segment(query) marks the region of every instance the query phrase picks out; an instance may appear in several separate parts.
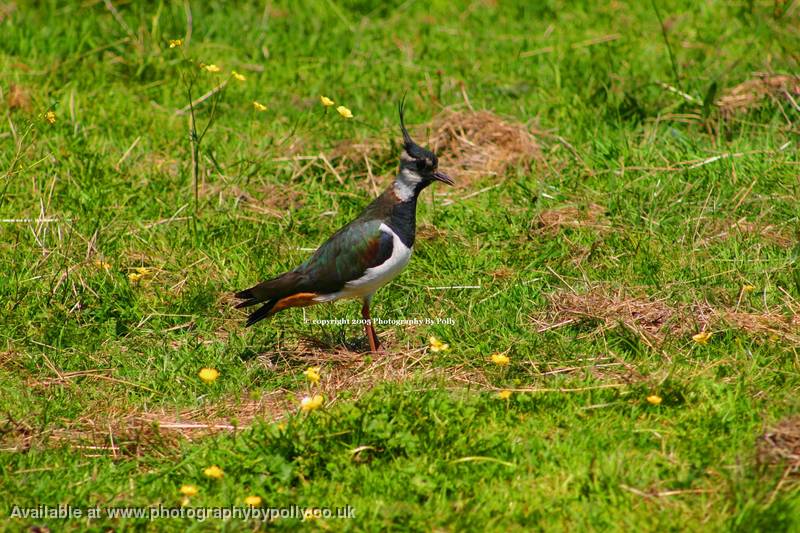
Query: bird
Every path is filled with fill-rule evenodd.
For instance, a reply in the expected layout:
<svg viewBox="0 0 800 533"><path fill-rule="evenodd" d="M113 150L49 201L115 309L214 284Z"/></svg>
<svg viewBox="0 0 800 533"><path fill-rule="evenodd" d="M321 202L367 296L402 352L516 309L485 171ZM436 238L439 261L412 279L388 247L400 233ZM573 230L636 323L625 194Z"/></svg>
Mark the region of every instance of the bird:
<svg viewBox="0 0 800 533"><path fill-rule="evenodd" d="M263 304L247 317L246 328L285 309L296 307L303 307L350 298L361 299L364 329L371 352L378 352L380 345L371 319L370 308L372 298L377 290L395 278L408 265L414 247L416 228L416 206L419 195L427 187L437 181L453 187L453 179L438 169L438 158L435 153L417 144L406 129L404 117L405 96L398 105L399 118L403 141L398 172L392 184L368 205L359 216L338 230L305 261L294 269L234 294L239 301L235 308L245 308Z"/></svg>

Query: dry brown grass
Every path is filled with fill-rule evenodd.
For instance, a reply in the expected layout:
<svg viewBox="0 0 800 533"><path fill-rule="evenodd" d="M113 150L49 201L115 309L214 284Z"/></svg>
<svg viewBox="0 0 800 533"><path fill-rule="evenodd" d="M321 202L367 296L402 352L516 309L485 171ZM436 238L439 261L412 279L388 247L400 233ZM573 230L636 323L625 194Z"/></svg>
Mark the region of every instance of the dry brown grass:
<svg viewBox="0 0 800 533"><path fill-rule="evenodd" d="M781 339L788 342L800 345L800 315L793 311L790 315L775 311L759 312L759 313L730 310L722 310L717 313L724 322L737 329L768 338Z"/></svg>
<svg viewBox="0 0 800 533"><path fill-rule="evenodd" d="M218 198L219 203L233 201L245 210L261 215L277 218L282 218L292 211L302 207L304 195L299 188L285 184L281 185L271 184L265 186L255 194L251 194L238 186L218 183L211 184L205 183L199 187L199 193L201 197Z"/></svg>
<svg viewBox="0 0 800 533"><path fill-rule="evenodd" d="M711 221L707 226L706 235L697 243L702 246L707 245L712 242L733 238L738 236L755 237L762 239L765 241L783 248L788 248L794 245L796 239L788 229L778 227L778 226L760 221L749 221L745 219L737 220L717 220Z"/></svg>
<svg viewBox="0 0 800 533"><path fill-rule="evenodd" d="M611 288L604 285L596 285L584 292L578 293L566 290L560 290L548 296L549 310L540 316L534 316L534 323L538 324L539 332L581 322L597 322L598 330L614 328L621 325L637 334L650 346L660 345L667 336L678 336L697 331L707 326L713 314L699 305L696 313L688 313L686 307L667 304L666 299L652 299L644 295L643 291L620 288ZM687 315L696 317L697 325L686 320Z"/></svg>
<svg viewBox="0 0 800 533"><path fill-rule="evenodd" d="M686 338L698 332L729 327L757 337L773 340L779 339L789 343L800 345L800 315L790 302L785 302L783 310L775 309L757 312L726 308L715 308L701 301L693 304L668 303L665 299L653 299L646 296L643 288L613 288L603 285L595 285L582 292L559 290L548 296L549 305L547 310L532 317L540 332L573 324L592 322L597 324L597 331L622 326L638 334L648 345L657 346L669 338Z"/></svg>
<svg viewBox="0 0 800 533"><path fill-rule="evenodd" d="M565 229L587 227L602 231L610 229L610 224L605 221L605 207L592 203L586 206L576 206L570 205L543 211L532 221L531 230L535 233L554 235Z"/></svg>
<svg viewBox="0 0 800 533"><path fill-rule="evenodd" d="M540 156L540 149L534 136L525 125L502 118L489 111L460 111L446 109L434 118L432 125L433 133L430 140L430 145L440 158L440 165L453 174L459 187L467 186L476 180L488 176L504 176L512 167L522 167L527 169Z"/></svg>
<svg viewBox="0 0 800 533"><path fill-rule="evenodd" d="M478 179L489 176L502 177L513 167L528 168L541 154L535 137L524 124L505 119L489 111L455 110L448 108L437 114L429 125L412 127L412 137L422 144L427 144L440 157L440 168L452 176L458 187L467 188ZM329 158L341 165L352 164L362 164L368 161L391 162L400 154L390 154L390 144L380 139L366 139L355 142L348 141L339 144L331 152ZM381 176L378 181L385 183L390 176ZM425 142L425 131L431 132L429 139ZM371 173L371 169L367 169L367 174Z"/></svg>
<svg viewBox="0 0 800 533"><path fill-rule="evenodd" d="M771 75L762 73L749 80L745 81L726 91L716 102L723 114L728 116L751 109L759 105L764 101L768 99L785 100L797 102L798 97L800 97L800 77L785 75Z"/></svg>
<svg viewBox="0 0 800 533"><path fill-rule="evenodd" d="M446 368L435 368L430 365L427 348L369 357L364 353L321 346L310 341L301 341L297 347L288 352L261 356L259 363L278 368L270 359L277 358L288 373L299 376L304 368L317 365L323 368L321 381L313 387L304 382L298 390L277 389L254 398L247 391L191 409L125 410L123 401L88 407L84 415L74 420L62 420L59 428L41 431L10 419L1 427L0 439L6 449L23 450L33 446L66 445L89 456L100 455L115 457L136 456L145 453L167 455L175 452L182 440L191 440L219 432L228 432L246 429L257 420L278 421L299 410L299 399L306 394L324 394L326 406L335 403L342 392L347 391L350 399L360 397L380 383L419 380L422 387L445 382L460 386L466 385L486 389L493 388L483 375L462 365ZM63 380L52 379L41 382L36 386L47 387Z"/></svg>
<svg viewBox="0 0 800 533"><path fill-rule="evenodd" d="M759 437L757 443L757 459L759 464L767 468L776 467L785 469L783 475L775 491L779 490L788 480L792 480L796 484L800 475L800 416L794 416L782 420Z"/></svg>
<svg viewBox="0 0 800 533"><path fill-rule="evenodd" d="M6 94L6 103L10 111L14 111L19 109L27 112L31 110L31 100L30 91L26 88L17 84L11 83Z"/></svg>

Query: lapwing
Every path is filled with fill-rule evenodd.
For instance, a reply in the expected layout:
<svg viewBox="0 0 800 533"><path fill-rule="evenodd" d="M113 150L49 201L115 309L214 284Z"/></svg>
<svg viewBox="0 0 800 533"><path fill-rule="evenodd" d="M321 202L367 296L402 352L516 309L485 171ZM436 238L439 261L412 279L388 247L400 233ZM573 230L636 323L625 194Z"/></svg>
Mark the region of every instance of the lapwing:
<svg viewBox="0 0 800 533"><path fill-rule="evenodd" d="M403 150L400 157L399 171L393 183L379 196L372 201L357 218L340 229L316 250L311 257L294 269L235 294L242 301L235 307L242 308L264 304L249 315L246 325L250 326L287 308L302 307L349 298L358 298L363 302L361 311L370 350L375 353L380 346L370 315L370 303L375 292L394 278L406 267L411 257L415 239L416 207L419 194L436 180L453 186L453 179L438 170L438 157L431 151L422 147L413 141L404 124L404 101L400 101L399 110L400 125L403 137Z"/></svg>

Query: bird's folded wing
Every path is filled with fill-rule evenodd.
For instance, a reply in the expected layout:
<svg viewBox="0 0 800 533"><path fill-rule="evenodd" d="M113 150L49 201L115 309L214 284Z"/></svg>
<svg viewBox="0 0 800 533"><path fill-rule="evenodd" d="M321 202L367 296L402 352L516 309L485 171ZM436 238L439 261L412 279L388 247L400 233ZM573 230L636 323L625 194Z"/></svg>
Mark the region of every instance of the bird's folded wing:
<svg viewBox="0 0 800 533"><path fill-rule="evenodd" d="M295 270L307 277L307 287L321 294L333 293L342 289L346 283L360 278L366 270L384 263L393 253L393 235L381 230L381 220L357 220L342 228L327 241L304 263Z"/></svg>

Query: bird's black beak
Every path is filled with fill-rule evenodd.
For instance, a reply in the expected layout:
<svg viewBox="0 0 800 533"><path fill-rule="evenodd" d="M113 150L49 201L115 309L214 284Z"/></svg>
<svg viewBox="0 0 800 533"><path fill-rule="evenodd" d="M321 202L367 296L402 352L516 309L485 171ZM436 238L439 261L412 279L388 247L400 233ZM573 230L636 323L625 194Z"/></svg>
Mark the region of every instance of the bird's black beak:
<svg viewBox="0 0 800 533"><path fill-rule="evenodd" d="M434 179L435 179L444 183L448 185L453 186L454 182L452 178L451 178L447 175L441 172L437 171L436 170L433 174Z"/></svg>

